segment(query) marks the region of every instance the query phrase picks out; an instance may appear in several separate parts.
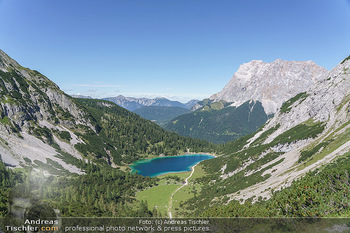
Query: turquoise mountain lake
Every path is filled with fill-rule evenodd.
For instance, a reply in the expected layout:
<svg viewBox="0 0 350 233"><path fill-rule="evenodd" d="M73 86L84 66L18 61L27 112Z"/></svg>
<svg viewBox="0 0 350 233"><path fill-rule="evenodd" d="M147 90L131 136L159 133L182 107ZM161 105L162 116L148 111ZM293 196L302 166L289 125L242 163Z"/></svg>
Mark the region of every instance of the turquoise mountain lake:
<svg viewBox="0 0 350 233"><path fill-rule="evenodd" d="M191 167L200 162L201 161L213 158L215 156L198 154L193 155L183 155L177 156L159 157L151 159L139 160L135 162L131 165L132 172L136 172L143 176L148 176L152 177L168 173L183 172L191 171Z"/></svg>

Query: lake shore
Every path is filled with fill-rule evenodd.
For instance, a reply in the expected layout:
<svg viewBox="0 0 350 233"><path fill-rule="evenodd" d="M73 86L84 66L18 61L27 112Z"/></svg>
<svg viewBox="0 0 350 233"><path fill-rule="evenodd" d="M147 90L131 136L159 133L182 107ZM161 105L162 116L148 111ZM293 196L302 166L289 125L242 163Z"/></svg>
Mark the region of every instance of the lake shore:
<svg viewBox="0 0 350 233"><path fill-rule="evenodd" d="M212 156L216 157L215 158L220 156L221 155L217 155L212 153L202 152L204 153L190 152L186 152L185 155L200 154ZM176 156L180 156L178 155L173 155Z"/></svg>
<svg viewBox="0 0 350 233"><path fill-rule="evenodd" d="M200 162L204 160L216 158L216 156L211 154L205 153L207 154L201 153L190 153L176 156L169 156L157 157L149 159L142 159L134 162L133 164L129 165L132 173L136 172L141 175L146 176L151 176L151 177L164 175L168 174L172 174L188 172L192 170L192 167L196 165Z"/></svg>
<svg viewBox="0 0 350 233"><path fill-rule="evenodd" d="M220 157L222 155L218 155L214 153L204 152L184 152L180 154L170 155L163 155L165 154L153 155L145 156L145 157L138 159L141 160L152 159L162 157L172 157L176 156L191 155L201 154L202 155L207 155L216 157ZM132 164L128 164L128 166L130 165Z"/></svg>

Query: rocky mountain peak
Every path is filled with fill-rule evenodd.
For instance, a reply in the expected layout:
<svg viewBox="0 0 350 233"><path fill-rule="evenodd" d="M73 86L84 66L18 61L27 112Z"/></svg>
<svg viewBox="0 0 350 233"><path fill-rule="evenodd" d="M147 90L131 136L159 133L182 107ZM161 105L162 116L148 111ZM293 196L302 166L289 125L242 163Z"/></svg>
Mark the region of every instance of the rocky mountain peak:
<svg viewBox="0 0 350 233"><path fill-rule="evenodd" d="M267 114L275 113L281 106L283 102L289 99L299 93L307 90L312 85L318 81L324 79L329 72L324 68L317 65L312 61L286 61L278 59L271 63L266 63L260 60L254 60L248 63L242 64L225 87L218 93L211 96L210 99L214 101L218 101L222 100L228 102L232 102L232 106L239 106L249 100L259 101L262 102L264 109Z"/></svg>

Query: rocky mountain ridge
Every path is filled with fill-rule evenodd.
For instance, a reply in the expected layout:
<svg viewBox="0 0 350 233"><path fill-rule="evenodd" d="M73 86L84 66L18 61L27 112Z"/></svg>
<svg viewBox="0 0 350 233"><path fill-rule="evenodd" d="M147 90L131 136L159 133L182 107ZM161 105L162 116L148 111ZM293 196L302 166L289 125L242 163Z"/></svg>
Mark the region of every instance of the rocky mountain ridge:
<svg viewBox="0 0 350 233"><path fill-rule="evenodd" d="M240 66L231 79L223 89L223 90L211 96L209 99L214 102L225 101L229 103L233 106L239 106L245 102L250 100L259 101L263 104L264 109L267 114L274 114L283 102L291 98L297 94L305 91L316 82L325 78L329 72L324 68L317 65L311 61L285 61L278 59L271 63L266 63L260 60L253 60Z"/></svg>
<svg viewBox="0 0 350 233"><path fill-rule="evenodd" d="M57 153L52 146L53 140L57 141L63 151L69 153L74 156L80 157L79 153L74 147L75 144L83 142L68 129L76 125L84 125L91 130L95 131L95 129L84 111L65 94L59 89L57 85L38 72L23 67L0 50L0 88L1 92L0 109L0 116L1 120L0 129L0 152L4 161L13 166L17 166L24 162L23 155L31 161L37 161L46 162L46 158L58 163L62 166L70 171L79 173L79 169L71 165L65 163L56 157ZM47 134L48 130L52 130L69 132L72 139L69 144L63 140L58 140L58 137Z"/></svg>

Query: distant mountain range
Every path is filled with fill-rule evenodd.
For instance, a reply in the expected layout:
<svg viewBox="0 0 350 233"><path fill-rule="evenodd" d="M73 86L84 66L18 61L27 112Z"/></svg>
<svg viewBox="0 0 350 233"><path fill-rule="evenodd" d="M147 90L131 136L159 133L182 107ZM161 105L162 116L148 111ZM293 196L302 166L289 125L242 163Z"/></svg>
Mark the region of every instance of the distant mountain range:
<svg viewBox="0 0 350 233"><path fill-rule="evenodd" d="M173 107L179 107L187 109L191 109L199 100L190 100L190 101L186 103L182 103L178 101L172 101L168 99L164 98L153 98L155 99L143 98L127 97L120 95L116 97L108 97L103 99L106 100L111 101L113 102L120 106L125 108L130 111L133 111L140 108L147 106L152 106Z"/></svg>
<svg viewBox="0 0 350 233"><path fill-rule="evenodd" d="M106 100L111 101L122 107L139 115L144 118L152 121L162 126L166 124L171 120L176 117L183 114L187 113L199 100L191 100L186 103L182 103L178 101L172 101L168 99L164 98L153 98L155 99L143 98L127 97L120 95L116 97L109 97L103 99Z"/></svg>

